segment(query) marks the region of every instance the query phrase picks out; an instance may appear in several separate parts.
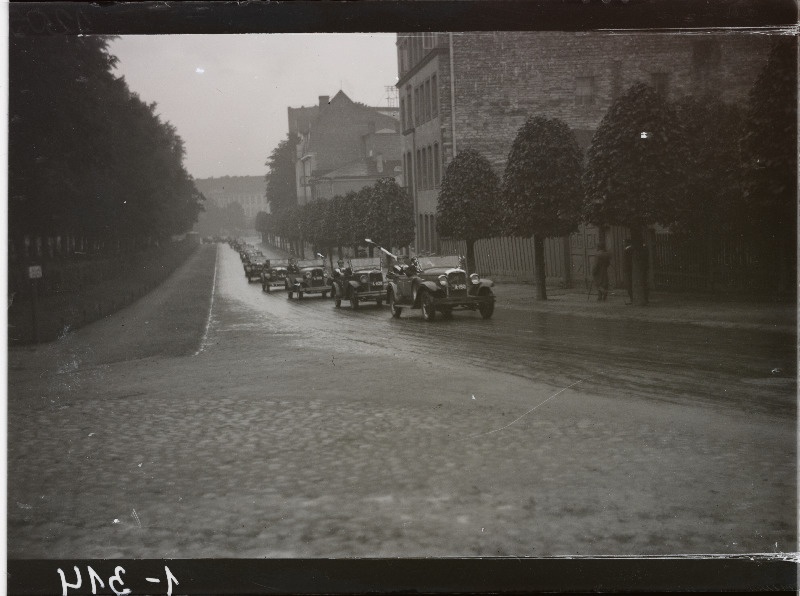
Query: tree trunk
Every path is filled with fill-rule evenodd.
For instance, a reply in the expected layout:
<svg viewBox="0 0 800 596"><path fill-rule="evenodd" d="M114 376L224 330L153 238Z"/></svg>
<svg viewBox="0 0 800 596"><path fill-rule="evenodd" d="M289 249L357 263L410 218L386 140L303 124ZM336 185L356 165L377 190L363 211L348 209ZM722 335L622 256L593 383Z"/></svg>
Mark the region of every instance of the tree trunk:
<svg viewBox="0 0 800 596"><path fill-rule="evenodd" d="M630 228L631 234L631 240L633 248L632 261L632 304L639 306L646 306L649 302L648 274L649 264L649 257L641 226L635 225Z"/></svg>
<svg viewBox="0 0 800 596"><path fill-rule="evenodd" d="M544 237L540 235L536 234L533 237L535 257L536 298L538 300L547 300L546 287L546 278L544 252Z"/></svg>
<svg viewBox="0 0 800 596"><path fill-rule="evenodd" d="M474 248L475 240L471 240L467 239L466 242L466 262L467 274L469 275L476 272L475 253Z"/></svg>

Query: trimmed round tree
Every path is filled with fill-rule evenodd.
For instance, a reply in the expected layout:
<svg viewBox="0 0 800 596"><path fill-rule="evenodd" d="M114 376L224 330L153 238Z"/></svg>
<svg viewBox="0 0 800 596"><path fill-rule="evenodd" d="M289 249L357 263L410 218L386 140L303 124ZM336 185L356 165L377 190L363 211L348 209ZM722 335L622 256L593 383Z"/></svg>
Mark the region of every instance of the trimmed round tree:
<svg viewBox="0 0 800 596"><path fill-rule="evenodd" d="M615 101L598 127L588 151L583 180L585 192L584 215L587 221L599 225L616 225L629 227L633 246L632 268L633 302L639 305L647 305L646 276L648 254L644 243L646 226L658 224L670 226L685 207L687 177L690 173L684 136L673 109L663 96L646 84L638 83Z"/></svg>
<svg viewBox="0 0 800 596"><path fill-rule="evenodd" d="M499 233L500 223L499 178L486 158L474 149L464 149L449 164L444 173L438 198L436 226L438 233L443 236L465 241L466 247L467 273L475 272L474 243L479 239L492 237Z"/></svg>
<svg viewBox="0 0 800 596"><path fill-rule="evenodd" d="M505 210L505 228L510 236L533 237L535 250L536 297L540 300L546 300L544 245L544 238L563 236L573 232L579 224L583 197L581 182L583 156L574 134L562 120L535 116L528 119L518 132L510 151L503 179L503 198Z"/></svg>
<svg viewBox="0 0 800 596"><path fill-rule="evenodd" d="M378 180L372 187L368 217L372 229L370 233L376 242L389 248L409 246L414 237L414 225L413 202L407 190L399 186L393 178L387 177Z"/></svg>
<svg viewBox="0 0 800 596"><path fill-rule="evenodd" d="M714 288L718 277L714 260L715 248L722 236L747 230L750 224L744 216L742 185L742 165L740 157L740 141L744 112L738 105L724 103L716 99L688 96L676 102L677 117L685 133L687 156L686 198L692 198L678 205L673 230L676 235L690 242L689 246L703 257L707 288Z"/></svg>

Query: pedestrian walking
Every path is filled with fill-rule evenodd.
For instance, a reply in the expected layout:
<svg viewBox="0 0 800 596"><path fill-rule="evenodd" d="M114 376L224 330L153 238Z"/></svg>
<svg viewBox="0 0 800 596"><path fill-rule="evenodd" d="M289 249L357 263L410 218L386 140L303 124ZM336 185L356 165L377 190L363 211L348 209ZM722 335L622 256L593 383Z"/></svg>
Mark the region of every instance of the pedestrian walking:
<svg viewBox="0 0 800 596"><path fill-rule="evenodd" d="M609 285L608 269L611 258L605 247L604 243L599 243L597 252L592 270L593 282L597 288L598 294L597 301L606 301L608 293Z"/></svg>

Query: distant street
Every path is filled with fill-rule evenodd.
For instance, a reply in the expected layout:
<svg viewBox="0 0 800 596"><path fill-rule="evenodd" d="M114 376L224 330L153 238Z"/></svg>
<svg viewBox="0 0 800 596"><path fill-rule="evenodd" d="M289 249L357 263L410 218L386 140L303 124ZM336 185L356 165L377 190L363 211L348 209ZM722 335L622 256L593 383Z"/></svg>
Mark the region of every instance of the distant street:
<svg viewBox="0 0 800 596"><path fill-rule="evenodd" d="M490 321L468 311L429 324L413 309L392 320L387 306L363 305L356 311L318 296L289 300L281 289L267 296L257 283L247 284L238 255L226 245L206 245L162 286L129 307L51 344L9 352L8 554L11 558L461 556L636 555L796 551L796 339L787 335L662 323L612 321L499 308Z"/></svg>

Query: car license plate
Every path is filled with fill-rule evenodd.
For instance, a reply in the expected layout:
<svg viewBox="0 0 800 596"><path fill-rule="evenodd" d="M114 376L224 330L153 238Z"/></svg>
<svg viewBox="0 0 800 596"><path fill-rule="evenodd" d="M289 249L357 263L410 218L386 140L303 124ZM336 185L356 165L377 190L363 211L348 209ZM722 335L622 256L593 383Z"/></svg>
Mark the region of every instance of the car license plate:
<svg viewBox="0 0 800 596"><path fill-rule="evenodd" d="M451 287L455 290L466 290L466 284L455 284Z"/></svg>
<svg viewBox="0 0 800 596"><path fill-rule="evenodd" d="M381 282L372 282L372 285L375 287L379 287L383 285L383 283Z"/></svg>

